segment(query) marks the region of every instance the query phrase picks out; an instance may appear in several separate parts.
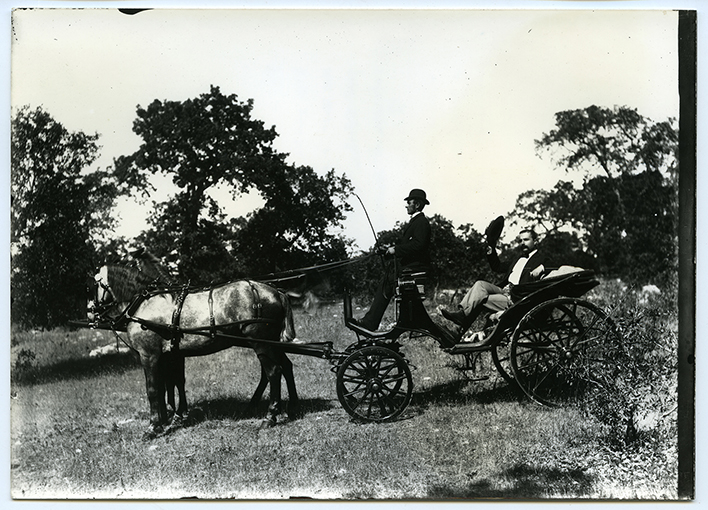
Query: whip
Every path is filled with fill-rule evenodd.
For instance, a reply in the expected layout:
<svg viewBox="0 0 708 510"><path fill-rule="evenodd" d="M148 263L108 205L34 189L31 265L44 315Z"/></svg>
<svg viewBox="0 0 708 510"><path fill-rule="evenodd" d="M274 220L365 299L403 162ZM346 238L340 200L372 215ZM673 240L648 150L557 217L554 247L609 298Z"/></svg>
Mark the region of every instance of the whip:
<svg viewBox="0 0 708 510"><path fill-rule="evenodd" d="M378 244L378 238L376 234L376 232L371 221L367 210L363 202L360 197L356 193L352 192L352 193L359 201L365 213L365 215L372 231L376 244Z"/></svg>

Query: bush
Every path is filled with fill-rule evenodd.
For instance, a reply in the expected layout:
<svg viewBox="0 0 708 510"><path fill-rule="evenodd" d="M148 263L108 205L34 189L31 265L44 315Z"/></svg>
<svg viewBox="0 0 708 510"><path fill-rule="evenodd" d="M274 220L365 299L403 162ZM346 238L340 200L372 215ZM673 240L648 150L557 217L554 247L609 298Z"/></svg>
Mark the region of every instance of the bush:
<svg viewBox="0 0 708 510"><path fill-rule="evenodd" d="M611 315L622 338L622 350L617 361L621 369L609 390L597 399L587 403L584 411L593 416L607 426L607 438L610 445L617 448L628 446L638 441L666 440L675 441L677 430L676 415L677 401L678 346L677 294L674 288L669 288L660 293L650 293L629 289L618 280L605 283L591 300L599 304L603 302L611 308Z"/></svg>
<svg viewBox="0 0 708 510"><path fill-rule="evenodd" d="M30 349L22 348L17 354L13 369L13 378L17 380L23 380L31 377L36 369L35 360L36 362L36 354Z"/></svg>

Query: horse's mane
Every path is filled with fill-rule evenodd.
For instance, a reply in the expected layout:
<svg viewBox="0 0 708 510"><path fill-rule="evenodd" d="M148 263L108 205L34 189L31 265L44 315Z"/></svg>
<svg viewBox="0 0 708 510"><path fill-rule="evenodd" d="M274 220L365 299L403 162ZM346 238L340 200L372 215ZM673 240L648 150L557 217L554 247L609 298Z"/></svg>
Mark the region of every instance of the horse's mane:
<svg viewBox="0 0 708 510"><path fill-rule="evenodd" d="M145 276L154 280L156 284L169 285L176 285L177 283L170 273L163 265L159 258L154 255L144 248L141 248L131 253L131 255L136 261L139 271L145 274Z"/></svg>
<svg viewBox="0 0 708 510"><path fill-rule="evenodd" d="M143 291L170 287L178 284L162 264L159 259L146 250L141 249L131 254L134 260L127 265L115 264L108 265L108 279L112 291L116 299L123 302L131 300L136 295Z"/></svg>

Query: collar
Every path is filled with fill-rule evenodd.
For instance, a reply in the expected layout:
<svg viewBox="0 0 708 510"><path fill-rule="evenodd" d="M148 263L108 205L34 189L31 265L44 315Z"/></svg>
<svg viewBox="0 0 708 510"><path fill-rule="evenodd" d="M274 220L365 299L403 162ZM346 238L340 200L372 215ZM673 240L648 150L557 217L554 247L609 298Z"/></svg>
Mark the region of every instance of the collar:
<svg viewBox="0 0 708 510"><path fill-rule="evenodd" d="M527 259L529 259L533 256L538 252L538 249L535 249L528 254L529 255L523 256Z"/></svg>
<svg viewBox="0 0 708 510"><path fill-rule="evenodd" d="M410 216L410 220L411 220L417 216L422 214L422 211L418 211L414 213Z"/></svg>

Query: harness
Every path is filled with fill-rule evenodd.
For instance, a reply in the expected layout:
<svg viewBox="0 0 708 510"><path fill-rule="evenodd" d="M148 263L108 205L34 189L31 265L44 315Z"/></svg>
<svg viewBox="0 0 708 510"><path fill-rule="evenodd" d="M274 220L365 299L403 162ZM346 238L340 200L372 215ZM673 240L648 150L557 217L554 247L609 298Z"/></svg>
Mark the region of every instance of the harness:
<svg viewBox="0 0 708 510"><path fill-rule="evenodd" d="M171 339L171 350L176 351L179 349L179 343L182 337L182 333L179 328L179 324L183 305L189 290L189 282L183 286L180 293L177 295L176 306L173 312L172 317L171 329L173 333Z"/></svg>
<svg viewBox="0 0 708 510"><path fill-rule="evenodd" d="M97 297L93 310L97 318L95 322L91 323L91 327L112 330L118 341L129 344L119 336L119 331L126 332L128 322L136 322L146 329L150 329L171 342L171 349L179 349L179 343L184 334L206 334L214 340L220 330L238 325L242 326L250 324L269 322L268 318L263 317L263 305L256 282L274 285L304 277L306 273L333 270L371 258L373 254L346 260L339 261L277 273L272 273L247 280L240 280L248 283L253 299L252 310L253 314L252 318L227 324L216 325L214 313L214 286L204 287L190 287L189 284L181 286L171 286L159 289L146 289L134 296L125 309L114 320L103 316L118 300L109 285L100 280L95 282L112 299L99 305ZM209 327L199 327L188 329L181 329L179 325L184 302L188 293L208 291ZM170 324L159 323L134 316L135 312L145 300L160 294L171 293L179 291ZM231 280L222 285L236 282Z"/></svg>
<svg viewBox="0 0 708 510"><path fill-rule="evenodd" d="M260 301L260 297L257 289L252 281L247 280L252 292L254 302L252 306L254 317L256 319L260 319L262 312L262 304Z"/></svg>
<svg viewBox="0 0 708 510"><path fill-rule="evenodd" d="M204 291L208 289L201 287L191 287L187 284L179 287L170 324L163 324L140 318L133 315L144 301L157 295L175 292L175 288L169 289L145 290L133 298L125 309L114 319L110 320L110 328L114 333L117 339L127 344L119 335L118 331L126 331L128 322L137 322L145 329L149 329L157 333L164 338L170 340L170 350L179 350L179 344L185 333L203 332L205 328L184 329L180 328L181 315L187 295L191 293ZM267 318L263 318L263 304L255 281L245 280L248 284L253 300L251 307L252 311L252 318L227 324L221 325L221 327L267 322ZM208 336L213 339L217 336L219 328L216 324L214 312L214 286L209 286L208 291L208 305L209 315ZM108 286L104 285L114 298L113 294Z"/></svg>

